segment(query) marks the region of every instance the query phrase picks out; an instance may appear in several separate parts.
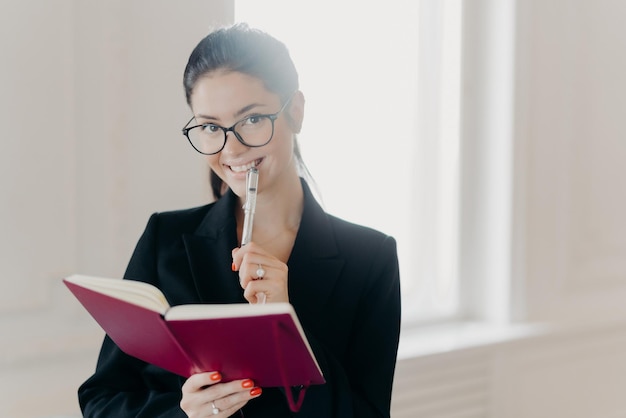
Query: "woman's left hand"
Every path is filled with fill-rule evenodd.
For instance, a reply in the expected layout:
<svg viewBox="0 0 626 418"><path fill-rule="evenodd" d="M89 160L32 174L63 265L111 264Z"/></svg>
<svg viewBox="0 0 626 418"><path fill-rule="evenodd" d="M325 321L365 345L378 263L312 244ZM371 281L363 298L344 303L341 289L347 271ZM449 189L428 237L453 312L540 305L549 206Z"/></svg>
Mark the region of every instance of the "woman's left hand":
<svg viewBox="0 0 626 418"><path fill-rule="evenodd" d="M233 271L239 271L240 284L244 291L244 296L247 301L251 303L257 303L261 293L265 293L266 303L285 302L289 302L288 289L288 269L287 265L267 252L261 247L253 242L251 242L242 247L233 249L232 253L233 261Z"/></svg>

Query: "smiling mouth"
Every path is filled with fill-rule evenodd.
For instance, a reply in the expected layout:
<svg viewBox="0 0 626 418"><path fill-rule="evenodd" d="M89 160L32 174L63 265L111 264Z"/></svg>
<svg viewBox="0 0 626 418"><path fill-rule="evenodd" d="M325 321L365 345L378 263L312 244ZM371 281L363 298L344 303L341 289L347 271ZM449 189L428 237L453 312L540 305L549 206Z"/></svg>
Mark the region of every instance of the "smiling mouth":
<svg viewBox="0 0 626 418"><path fill-rule="evenodd" d="M255 160L245 165L237 166L228 166L234 173L246 172L251 168L256 167L260 164L263 159L264 158L260 158L260 159Z"/></svg>

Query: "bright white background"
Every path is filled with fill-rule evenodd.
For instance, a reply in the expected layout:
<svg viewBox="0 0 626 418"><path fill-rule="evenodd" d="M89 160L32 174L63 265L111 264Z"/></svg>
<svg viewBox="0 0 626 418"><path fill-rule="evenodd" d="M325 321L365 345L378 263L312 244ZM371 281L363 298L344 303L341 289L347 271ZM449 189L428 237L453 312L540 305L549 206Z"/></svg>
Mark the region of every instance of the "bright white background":
<svg viewBox="0 0 626 418"><path fill-rule="evenodd" d="M397 238L405 321L441 318L458 314L457 240L458 169L460 26L460 1L419 2L404 0L377 2L323 0L312 2L237 0L235 4L235 19L267 31L286 44L299 72L302 90L307 100L304 126L300 139L305 160L318 184L322 200L327 210L345 219L378 229ZM420 23L430 20L428 27L420 29Z"/></svg>

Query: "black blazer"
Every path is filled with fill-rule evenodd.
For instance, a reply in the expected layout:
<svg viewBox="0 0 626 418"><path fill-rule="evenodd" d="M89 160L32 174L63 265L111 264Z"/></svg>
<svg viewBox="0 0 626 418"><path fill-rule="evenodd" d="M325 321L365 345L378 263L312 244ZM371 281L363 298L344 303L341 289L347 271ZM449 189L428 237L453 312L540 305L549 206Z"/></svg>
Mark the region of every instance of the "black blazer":
<svg viewBox="0 0 626 418"><path fill-rule="evenodd" d="M390 416L391 391L399 337L400 317L400 285L395 240L377 231L349 223L325 213L312 195L306 183L302 181L304 192L304 208L301 222L289 261L289 295L328 383L309 387L299 414L291 413L282 389L265 387L261 396L250 401L243 409L246 418L262 417L361 418ZM231 191L216 202L202 207L152 215L128 265L125 278L152 283L161 289L171 305L195 303L245 303L237 272L231 272L231 250L238 245L234 209L237 199ZM186 417L179 406L183 378L124 354L109 338L105 336L95 373L79 389L79 401L85 417ZM254 346L249 351L254 356Z"/></svg>

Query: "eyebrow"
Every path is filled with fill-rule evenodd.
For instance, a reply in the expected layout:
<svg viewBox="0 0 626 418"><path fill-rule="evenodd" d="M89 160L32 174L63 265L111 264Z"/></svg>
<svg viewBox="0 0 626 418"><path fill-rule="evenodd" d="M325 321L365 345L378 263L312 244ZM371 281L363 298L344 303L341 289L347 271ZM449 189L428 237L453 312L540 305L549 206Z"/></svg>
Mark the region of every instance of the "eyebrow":
<svg viewBox="0 0 626 418"><path fill-rule="evenodd" d="M234 114L235 118L237 118L241 116L249 111L255 107L264 106L264 104L258 103L253 103L246 106L245 106L239 110ZM195 118L200 118L217 121L219 118L212 116L208 115L198 114Z"/></svg>

